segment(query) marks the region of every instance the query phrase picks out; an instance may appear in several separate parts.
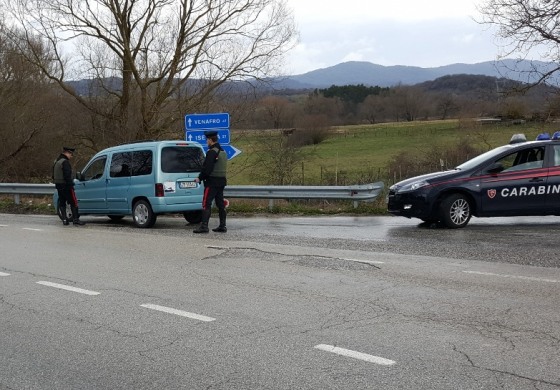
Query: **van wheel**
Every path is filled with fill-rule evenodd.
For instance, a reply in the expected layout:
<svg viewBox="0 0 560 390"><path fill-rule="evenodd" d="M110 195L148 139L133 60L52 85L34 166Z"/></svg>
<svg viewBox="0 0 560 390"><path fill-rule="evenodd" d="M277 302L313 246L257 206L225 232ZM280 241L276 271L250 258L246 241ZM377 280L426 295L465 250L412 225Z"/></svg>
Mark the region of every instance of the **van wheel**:
<svg viewBox="0 0 560 390"><path fill-rule="evenodd" d="M472 215L469 200L463 194L452 194L444 199L441 203L440 208L441 219L445 226L452 228L461 228L467 225Z"/></svg>
<svg viewBox="0 0 560 390"><path fill-rule="evenodd" d="M65 220L72 221L73 219L72 209L69 203L66 203L66 209L65 207L66 213L66 215L62 215L61 211L57 206L57 213L60 219L63 221Z"/></svg>
<svg viewBox="0 0 560 390"><path fill-rule="evenodd" d="M202 218L202 211L198 210L199 211L194 211L184 212L183 215L186 221L191 224L197 224L201 222Z"/></svg>
<svg viewBox="0 0 560 390"><path fill-rule="evenodd" d="M133 212L133 220L136 226L140 228L150 228L155 224L157 217L154 213L149 202L144 200L140 200L134 204L132 212Z"/></svg>

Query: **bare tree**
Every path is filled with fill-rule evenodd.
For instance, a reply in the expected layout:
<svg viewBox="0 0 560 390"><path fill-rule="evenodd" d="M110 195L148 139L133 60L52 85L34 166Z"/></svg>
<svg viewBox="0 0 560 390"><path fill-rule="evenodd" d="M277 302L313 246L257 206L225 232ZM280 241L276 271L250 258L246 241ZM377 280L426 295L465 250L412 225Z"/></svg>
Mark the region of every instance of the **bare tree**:
<svg viewBox="0 0 560 390"><path fill-rule="evenodd" d="M284 125L286 113L288 109L289 102L286 98L273 96L268 96L261 99L260 106L267 120L266 122L272 124L272 129L278 129L285 126Z"/></svg>
<svg viewBox="0 0 560 390"><path fill-rule="evenodd" d="M195 112L211 104L212 96L229 81L245 81L275 74L279 69L284 53L294 45L296 34L292 13L284 0L55 0L47 1L23 0L0 0L10 13L15 27L26 32L24 37L13 35L13 42L30 53L27 59L38 66L49 79L57 84L91 112L93 129L104 129L112 134L115 142L156 137L181 123L185 112ZM73 88L67 81L80 79L95 80L86 94ZM38 56L31 45L37 36L45 46L49 54L47 58Z"/></svg>
<svg viewBox="0 0 560 390"><path fill-rule="evenodd" d="M45 132L48 125L48 119L53 115L48 104L53 100L54 96L49 90L46 80L42 77L41 72L26 60L26 54L19 51L8 38L4 23L0 19L0 113L0 158L0 174L4 179L13 178L19 173L24 172L28 173L30 154L36 156L38 152L36 142L42 132ZM31 42L38 55L42 55L40 42Z"/></svg>
<svg viewBox="0 0 560 390"><path fill-rule="evenodd" d="M511 70L517 72L524 72L526 76L526 81L533 85L547 82L556 77L560 67L560 1L556 0L483 0L478 8L482 16L482 23L498 27L498 38L502 40L503 58L512 56L523 57L537 52L542 60L551 62L547 64L532 62L532 69L526 70L516 69L515 64ZM555 66L550 66L550 63L555 63Z"/></svg>
<svg viewBox="0 0 560 390"><path fill-rule="evenodd" d="M365 99L359 106L359 113L361 118L371 124L372 124L386 120L387 112L387 106L384 102L387 94L373 95L368 95Z"/></svg>
<svg viewBox="0 0 560 390"><path fill-rule="evenodd" d="M397 120L401 120L402 116L407 121L413 121L417 119L425 104L425 98L420 88L412 86L404 86L400 85L393 88L393 93L390 97L394 105L394 108L397 112Z"/></svg>
<svg viewBox="0 0 560 390"><path fill-rule="evenodd" d="M296 168L305 158L303 149L290 143L289 137L282 132L274 131L274 132L263 133L258 138L258 143L253 153L256 155L256 163L254 171L254 176L266 184L281 185L291 185L298 180Z"/></svg>

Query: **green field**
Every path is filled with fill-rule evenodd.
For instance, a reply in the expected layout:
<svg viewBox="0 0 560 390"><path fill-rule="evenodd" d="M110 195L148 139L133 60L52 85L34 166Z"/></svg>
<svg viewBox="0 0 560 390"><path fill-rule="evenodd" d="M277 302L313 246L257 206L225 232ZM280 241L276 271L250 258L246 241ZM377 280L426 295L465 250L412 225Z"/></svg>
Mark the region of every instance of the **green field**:
<svg viewBox="0 0 560 390"><path fill-rule="evenodd" d="M482 150L487 150L508 143L513 134L524 133L528 140L533 140L540 132L547 131L551 134L558 128L553 124L546 125L530 123L518 125L496 124L479 125L474 121L447 120L443 121L428 121L337 127L330 129L328 138L317 145L304 147L305 158L295 169L298 179L293 185L341 185L360 184L381 180L385 182L390 180L387 176L387 166L389 161L397 155L403 152L409 153L413 156L419 156L457 144L462 139L466 139L471 144ZM280 131L238 131L232 130L231 143L243 152L229 163L229 183L233 185L244 185L248 184L263 185L272 183L264 183L254 172L259 169L255 152L259 147L259 139L283 136ZM333 183L333 178L339 179L337 183Z"/></svg>

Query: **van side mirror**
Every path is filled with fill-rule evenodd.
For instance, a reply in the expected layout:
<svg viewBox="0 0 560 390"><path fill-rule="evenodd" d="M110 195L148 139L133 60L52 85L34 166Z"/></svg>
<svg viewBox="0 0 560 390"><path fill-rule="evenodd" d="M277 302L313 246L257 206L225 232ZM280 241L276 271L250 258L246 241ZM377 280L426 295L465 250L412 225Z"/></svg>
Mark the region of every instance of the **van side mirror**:
<svg viewBox="0 0 560 390"><path fill-rule="evenodd" d="M498 173L504 170L504 168L502 164L498 162L496 162L489 166L486 171L487 173L494 174Z"/></svg>
<svg viewBox="0 0 560 390"><path fill-rule="evenodd" d="M84 177L82 173L80 172L76 172L76 179L80 181L84 181Z"/></svg>

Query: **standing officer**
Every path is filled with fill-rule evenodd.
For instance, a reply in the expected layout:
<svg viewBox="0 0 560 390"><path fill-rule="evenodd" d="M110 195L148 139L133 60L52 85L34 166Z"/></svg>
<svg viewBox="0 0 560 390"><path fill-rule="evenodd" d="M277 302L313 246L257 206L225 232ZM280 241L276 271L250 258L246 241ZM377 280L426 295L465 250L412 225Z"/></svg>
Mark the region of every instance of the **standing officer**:
<svg viewBox="0 0 560 390"><path fill-rule="evenodd" d="M78 226L85 225L85 222L79 221L78 204L74 189L74 183L72 179L72 169L70 161L74 154L75 148L63 147L63 151L55 161L53 168L53 180L58 193L58 202L57 209L59 216L63 221L63 225L69 225L69 221L66 212L66 203L70 204L73 218L73 224Z"/></svg>
<svg viewBox="0 0 560 390"><path fill-rule="evenodd" d="M227 232L226 223L226 212L223 193L227 182L226 177L227 155L218 142L218 133L215 131L207 131L205 134L208 150L199 177L195 179L197 183L201 181L204 183L205 189L202 203L203 207L201 225L192 231L195 233L209 233L208 224L211 214L212 201L214 201L219 211L219 227L212 229L215 232L219 232L223 233Z"/></svg>

